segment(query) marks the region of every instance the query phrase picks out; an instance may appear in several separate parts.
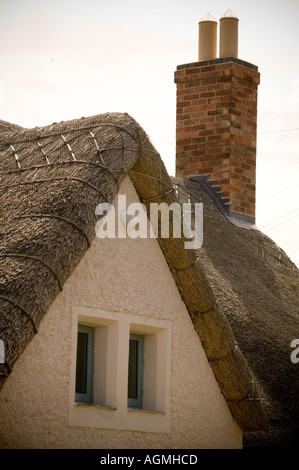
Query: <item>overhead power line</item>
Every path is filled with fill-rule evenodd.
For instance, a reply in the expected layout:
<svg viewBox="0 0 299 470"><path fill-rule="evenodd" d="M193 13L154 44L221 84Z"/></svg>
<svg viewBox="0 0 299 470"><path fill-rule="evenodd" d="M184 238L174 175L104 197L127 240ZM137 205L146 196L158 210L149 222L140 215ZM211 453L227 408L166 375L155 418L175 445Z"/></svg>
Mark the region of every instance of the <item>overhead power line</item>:
<svg viewBox="0 0 299 470"><path fill-rule="evenodd" d="M293 210L290 212L279 217L280 218L275 219L272 221L268 223L261 227L261 229L262 229L270 225L271 225L277 221L281 220L282 218L286 217L299 210L299 208L295 208L297 209Z"/></svg>
<svg viewBox="0 0 299 470"><path fill-rule="evenodd" d="M297 187L299 187L299 184L296 184L296 185L286 188L271 194L266 196L262 198L257 200L257 202L259 202L264 200L275 196L283 192L284 192L288 191Z"/></svg>
<svg viewBox="0 0 299 470"><path fill-rule="evenodd" d="M257 132L258 135L268 134L277 133L293 131L299 131L299 127L297 128L280 129L276 130L268 131ZM173 141L171 142L166 142L156 143L156 145L173 145L177 142Z"/></svg>
<svg viewBox="0 0 299 470"><path fill-rule="evenodd" d="M276 225L275 226L265 230L265 232L268 232L288 222L298 217L299 217L299 214L295 215L297 216L291 217L291 218Z"/></svg>
<svg viewBox="0 0 299 470"><path fill-rule="evenodd" d="M295 131L299 131L299 128L289 128L287 129L283 129L268 131L258 132L258 134L264 134L277 133L284 132Z"/></svg>

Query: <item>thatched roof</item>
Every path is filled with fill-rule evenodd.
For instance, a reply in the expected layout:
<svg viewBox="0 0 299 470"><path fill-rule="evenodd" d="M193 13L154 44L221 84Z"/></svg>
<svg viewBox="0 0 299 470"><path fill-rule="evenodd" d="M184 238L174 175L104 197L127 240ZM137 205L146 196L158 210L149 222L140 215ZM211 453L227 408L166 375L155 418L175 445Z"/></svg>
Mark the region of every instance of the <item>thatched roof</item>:
<svg viewBox="0 0 299 470"><path fill-rule="evenodd" d="M178 181L172 182L159 155L140 126L129 115L113 113L27 130L13 128L2 130L0 137L1 209L0 292L0 338L5 341L6 363L0 366L0 383L3 384L21 353L37 332L43 317L65 282L83 256L95 235L95 206L102 201L112 202L124 177L129 175L142 202L148 206L151 201L171 203L183 199L187 189L196 200L204 200L204 247L197 252L184 249L184 240L176 238L157 238L196 330L199 335L220 388L235 419L245 432L268 429L268 417L281 420L291 419L290 412L296 408L294 397L286 393L286 384L294 383L294 368L289 359L289 343L296 335L296 330L290 331L290 324L298 324L297 305L293 290L298 284L298 272L284 254L275 258L276 248L273 242L257 231L242 230L234 226L221 214L197 183ZM177 197L176 184L181 188ZM271 357L276 364L268 364Z"/></svg>
<svg viewBox="0 0 299 470"><path fill-rule="evenodd" d="M198 252L199 259L216 297L232 329L237 343L245 357L253 376L254 383L263 407L269 419L269 427L266 432L246 433L244 441L246 445L273 446L299 445L299 383L298 378L299 366L291 362L291 341L299 336L299 271L283 250L268 237L254 227L239 227L230 222L214 204L201 186L195 182L173 178L181 194L180 199L186 198L188 194L192 201L202 201L204 205L204 240L202 248Z"/></svg>
<svg viewBox="0 0 299 470"><path fill-rule="evenodd" d="M2 133L9 132L17 130L22 130L22 127L18 125L10 123L6 121L0 120L0 132Z"/></svg>

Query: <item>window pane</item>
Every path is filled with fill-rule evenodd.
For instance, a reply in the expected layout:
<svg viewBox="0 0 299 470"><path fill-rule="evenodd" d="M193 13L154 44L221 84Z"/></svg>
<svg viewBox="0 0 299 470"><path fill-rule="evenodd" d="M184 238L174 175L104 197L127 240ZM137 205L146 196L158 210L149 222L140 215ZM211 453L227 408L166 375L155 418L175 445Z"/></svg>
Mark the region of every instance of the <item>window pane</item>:
<svg viewBox="0 0 299 470"><path fill-rule="evenodd" d="M129 343L129 353L128 376L128 406L132 408L142 408L143 382L143 356L144 340L144 336L136 334L131 333Z"/></svg>
<svg viewBox="0 0 299 470"><path fill-rule="evenodd" d="M129 348L129 360L128 383L128 398L132 398L135 399L139 396L137 395L138 373L138 341L130 339Z"/></svg>
<svg viewBox="0 0 299 470"><path fill-rule="evenodd" d="M77 348L76 373L76 377L75 398L76 402L92 403L93 370L93 328L88 326L82 325L78 325Z"/></svg>
<svg viewBox="0 0 299 470"><path fill-rule="evenodd" d="M87 333L79 332L78 331L77 354L76 379L76 393L81 393L85 394L87 391L87 355L88 335Z"/></svg>

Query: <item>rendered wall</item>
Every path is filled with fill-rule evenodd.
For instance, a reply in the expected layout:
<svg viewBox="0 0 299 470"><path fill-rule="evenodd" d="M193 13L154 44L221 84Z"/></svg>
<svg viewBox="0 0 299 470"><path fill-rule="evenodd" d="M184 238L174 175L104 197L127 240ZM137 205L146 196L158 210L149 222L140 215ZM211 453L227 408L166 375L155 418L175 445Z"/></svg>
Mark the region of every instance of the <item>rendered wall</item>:
<svg viewBox="0 0 299 470"><path fill-rule="evenodd" d="M67 281L45 317L37 334L15 365L0 394L0 448L169 448L237 448L242 446L242 433L232 417L208 363L202 347L156 239L128 239L100 240L96 238L73 274ZM109 429L99 429L68 425L69 394L71 379L71 347L72 313L74 307L89 307L172 321L171 370L171 392L170 433L143 432ZM139 199L128 177L121 186L120 194L127 194L128 204Z"/></svg>

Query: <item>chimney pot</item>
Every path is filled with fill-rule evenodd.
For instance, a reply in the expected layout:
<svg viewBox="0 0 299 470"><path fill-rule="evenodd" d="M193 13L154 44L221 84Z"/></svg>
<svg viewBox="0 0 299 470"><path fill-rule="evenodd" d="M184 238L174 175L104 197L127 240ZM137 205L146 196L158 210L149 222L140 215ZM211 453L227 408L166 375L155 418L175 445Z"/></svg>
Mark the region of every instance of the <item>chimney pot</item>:
<svg viewBox="0 0 299 470"><path fill-rule="evenodd" d="M238 26L239 20L233 11L230 9L225 12L225 13L220 19L219 53L219 58L231 57L238 58Z"/></svg>
<svg viewBox="0 0 299 470"><path fill-rule="evenodd" d="M198 31L199 36L198 37L198 60L201 61L213 59L217 57L217 22L215 18L208 12L198 23L199 30Z"/></svg>

